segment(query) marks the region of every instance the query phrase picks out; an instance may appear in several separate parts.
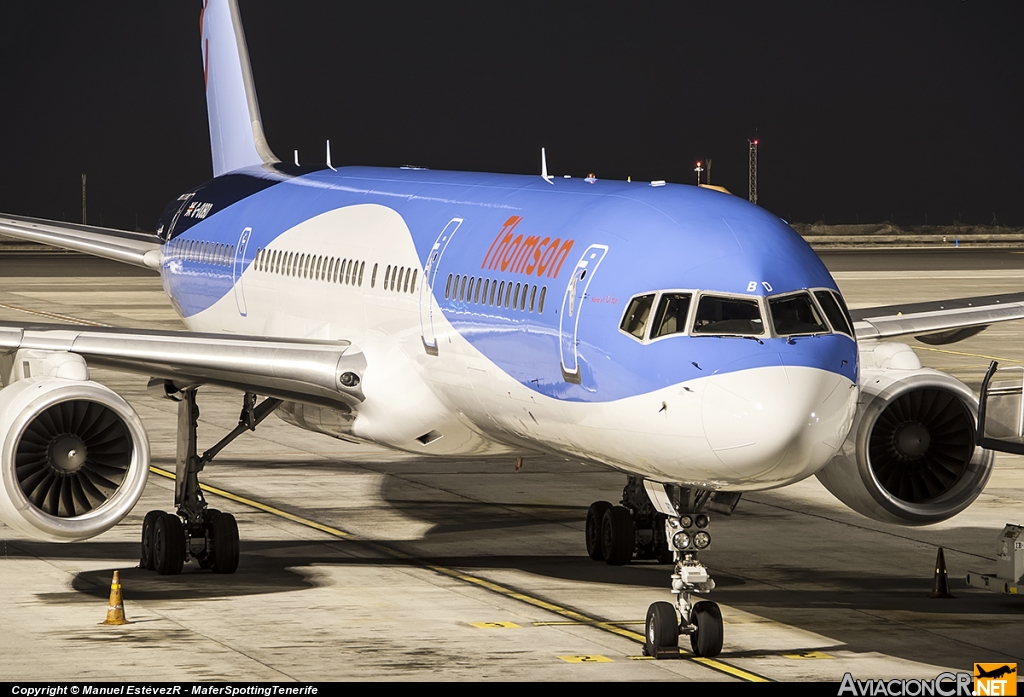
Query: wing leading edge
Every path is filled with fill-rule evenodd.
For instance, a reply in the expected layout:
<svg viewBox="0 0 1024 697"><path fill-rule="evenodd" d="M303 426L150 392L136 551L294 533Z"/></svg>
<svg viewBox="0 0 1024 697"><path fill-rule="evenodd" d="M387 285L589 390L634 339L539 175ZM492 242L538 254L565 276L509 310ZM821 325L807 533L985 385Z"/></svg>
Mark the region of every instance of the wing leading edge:
<svg viewBox="0 0 1024 697"><path fill-rule="evenodd" d="M973 297L942 301L867 308L851 311L856 337L860 341L881 339L912 335L924 343L943 344L956 342L978 333L993 323L1024 319L1024 293Z"/></svg>
<svg viewBox="0 0 1024 697"><path fill-rule="evenodd" d="M90 365L119 369L168 380L179 388L202 384L213 384L288 400L333 407L358 405L364 399L358 383L367 364L361 352L348 341L285 340L256 337L169 331L125 330L58 325L0 323L0 365L7 374L12 368L11 358L19 351L69 352L79 355Z"/></svg>
<svg viewBox="0 0 1024 697"><path fill-rule="evenodd" d="M131 232L107 228L60 222L4 214L0 216L0 232L16 238L71 250L151 269L159 270L162 259L161 245L158 238L152 234Z"/></svg>

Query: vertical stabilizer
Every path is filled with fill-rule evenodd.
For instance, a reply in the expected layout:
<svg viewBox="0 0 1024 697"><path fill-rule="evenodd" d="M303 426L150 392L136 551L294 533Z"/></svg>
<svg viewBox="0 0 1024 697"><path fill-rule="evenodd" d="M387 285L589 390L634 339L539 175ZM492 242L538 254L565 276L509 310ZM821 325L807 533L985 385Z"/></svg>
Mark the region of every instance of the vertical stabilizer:
<svg viewBox="0 0 1024 697"><path fill-rule="evenodd" d="M245 167L278 161L266 142L253 82L247 49L241 23L237 0L205 0L201 18L202 46L214 177Z"/></svg>

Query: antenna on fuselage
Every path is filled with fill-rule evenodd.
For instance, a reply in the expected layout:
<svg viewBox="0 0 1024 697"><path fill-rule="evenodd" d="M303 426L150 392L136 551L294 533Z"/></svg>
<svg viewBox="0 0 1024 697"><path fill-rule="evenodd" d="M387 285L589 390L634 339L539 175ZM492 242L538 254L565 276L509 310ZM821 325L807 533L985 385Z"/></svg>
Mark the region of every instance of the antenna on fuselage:
<svg viewBox="0 0 1024 697"><path fill-rule="evenodd" d="M338 171L332 166L331 157L330 141L331 140L327 139L326 144L326 163L327 167L334 171Z"/></svg>
<svg viewBox="0 0 1024 697"><path fill-rule="evenodd" d="M545 149L543 146L541 150L542 167L542 171L541 175L544 180L553 185L553 176L549 175L547 166Z"/></svg>
<svg viewBox="0 0 1024 697"><path fill-rule="evenodd" d="M298 149L294 150L294 163L297 168L299 165L299 158Z"/></svg>

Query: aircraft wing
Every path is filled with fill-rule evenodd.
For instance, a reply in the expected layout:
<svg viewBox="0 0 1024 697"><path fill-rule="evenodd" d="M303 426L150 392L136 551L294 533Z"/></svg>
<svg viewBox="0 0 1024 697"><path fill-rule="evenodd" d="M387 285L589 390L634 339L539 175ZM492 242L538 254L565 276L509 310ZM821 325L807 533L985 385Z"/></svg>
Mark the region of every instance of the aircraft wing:
<svg viewBox="0 0 1024 697"><path fill-rule="evenodd" d="M18 216L0 214L0 233L23 240L36 242L93 255L152 269L159 269L161 262L160 240L152 234L131 232L113 229Z"/></svg>
<svg viewBox="0 0 1024 697"><path fill-rule="evenodd" d="M936 345L952 343L975 335L993 323L1024 319L1024 292L921 303L911 303L855 310L851 312L857 340L881 339L911 335L924 343Z"/></svg>
<svg viewBox="0 0 1024 697"><path fill-rule="evenodd" d="M33 324L29 325L4 322L0 324L0 367L9 372L13 363L3 364L17 351L28 351L23 356L31 356L31 351L66 352L81 355L89 365L114 368L167 380L176 388L205 384L213 384L292 401L298 401L332 407L356 406L364 400L358 381L367 365L362 353L348 341L294 340L222 334L81 327L69 325ZM342 384L343 379L353 385Z"/></svg>

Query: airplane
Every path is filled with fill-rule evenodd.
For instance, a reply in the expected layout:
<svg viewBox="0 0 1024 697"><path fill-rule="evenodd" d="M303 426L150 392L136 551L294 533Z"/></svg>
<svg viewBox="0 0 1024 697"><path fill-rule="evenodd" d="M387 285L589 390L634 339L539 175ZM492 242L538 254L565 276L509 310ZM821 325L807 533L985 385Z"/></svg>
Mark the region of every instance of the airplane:
<svg viewBox="0 0 1024 697"><path fill-rule="evenodd" d="M992 470L993 454L977 446L978 399L960 380L922 366L912 348L891 339L913 335L938 344L961 340L995 322L1024 318L1024 297L998 296L941 308L911 306L851 312L823 262L786 222L757 206L721 191L687 185L552 177L543 154L540 177L339 165L306 165L279 161L264 136L237 0L207 0L201 14L202 44L214 177L172 200L152 235L9 215L0 216L2 233L159 271L165 292L188 331L157 331L0 322L0 521L25 534L54 541L80 541L108 531L132 510L148 481L149 445L141 420L125 399L90 378L90 366L112 368L148 376L151 394L178 402L175 510L147 512L142 528L140 564L160 574L178 574L186 562L229 575L239 564L239 534L234 517L209 507L199 486L200 472L223 448L272 414L307 431L427 456L527 456L546 452L619 470L627 477L621 502L593 502L586 515L585 543L589 558L617 566L642 557L672 565L672 602L654 602L647 611L645 653L660 658L678 655L680 636L688 636L695 655L711 657L723 650L723 624L719 605L703 598L715 585L699 554L711 545L710 516L731 513L743 492L781 487L815 475L840 501L874 520L907 525L933 524L958 514L982 492ZM236 389L243 394L239 425L203 454L197 448L198 391L208 384Z"/></svg>
<svg viewBox="0 0 1024 697"><path fill-rule="evenodd" d="M990 671L984 670L980 666L976 665L975 669L976 673L975 678L993 678L997 679L1016 672L1016 668L1015 666L1011 668L1010 665L1003 665Z"/></svg>

